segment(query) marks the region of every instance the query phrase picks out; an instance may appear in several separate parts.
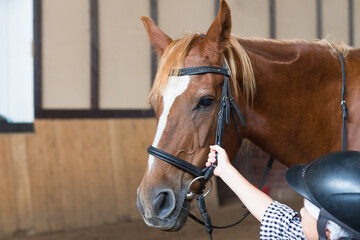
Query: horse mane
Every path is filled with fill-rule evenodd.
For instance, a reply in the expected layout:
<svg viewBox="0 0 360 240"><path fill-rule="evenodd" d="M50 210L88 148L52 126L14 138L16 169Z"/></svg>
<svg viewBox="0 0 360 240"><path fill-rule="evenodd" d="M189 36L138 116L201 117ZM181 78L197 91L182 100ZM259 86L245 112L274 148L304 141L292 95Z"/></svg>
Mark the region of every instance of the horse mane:
<svg viewBox="0 0 360 240"><path fill-rule="evenodd" d="M337 58L339 51L343 56L345 58L346 58L350 50L352 48L343 42L340 42L332 41L327 38L325 38L318 41L326 44L330 47L330 51L333 56Z"/></svg>
<svg viewBox="0 0 360 240"><path fill-rule="evenodd" d="M175 40L167 47L159 61L154 83L149 95L149 99L159 100L160 94L166 85L170 74L177 76L179 73L179 69L183 67L184 61L190 49L195 36L199 34L189 34L181 39ZM236 61L238 59L240 60L242 67L243 79L242 90L243 94L248 101L253 100L256 90L255 78L251 62L249 56L236 38L232 35L230 38L230 42L224 51L225 60L229 67L231 74L231 83L234 90L234 99L238 98L240 90L239 91L240 86L237 82L238 71Z"/></svg>
<svg viewBox="0 0 360 240"><path fill-rule="evenodd" d="M302 39L290 39L290 40L262 38L260 37L241 37L240 44L244 44L243 40L247 43L251 42L256 44L257 42L258 44L257 48L258 47L264 46L282 47L284 46L293 47L299 44L307 44L305 45L318 44L323 45L329 47L329 51L333 57L338 58L338 52L342 53L343 57L346 58L351 50L354 48L350 46L349 46L345 43L340 41L340 42L330 38L332 36L328 36L323 39L306 40ZM244 45L245 47L246 49L246 45Z"/></svg>

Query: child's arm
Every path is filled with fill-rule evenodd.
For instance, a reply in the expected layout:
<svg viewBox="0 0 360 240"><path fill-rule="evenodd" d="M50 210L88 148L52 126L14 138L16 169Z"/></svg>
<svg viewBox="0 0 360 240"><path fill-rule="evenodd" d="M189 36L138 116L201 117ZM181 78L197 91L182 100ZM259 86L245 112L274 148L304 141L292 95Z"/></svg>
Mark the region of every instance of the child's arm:
<svg viewBox="0 0 360 240"><path fill-rule="evenodd" d="M215 155L218 151L218 164L214 171L214 174L222 179L232 190L236 194L251 213L261 222L265 212L269 206L274 200L250 183L233 167L228 158L227 154L224 149L219 146L215 145L216 146L210 146L211 152L210 150L208 161L206 164L208 166L215 162Z"/></svg>

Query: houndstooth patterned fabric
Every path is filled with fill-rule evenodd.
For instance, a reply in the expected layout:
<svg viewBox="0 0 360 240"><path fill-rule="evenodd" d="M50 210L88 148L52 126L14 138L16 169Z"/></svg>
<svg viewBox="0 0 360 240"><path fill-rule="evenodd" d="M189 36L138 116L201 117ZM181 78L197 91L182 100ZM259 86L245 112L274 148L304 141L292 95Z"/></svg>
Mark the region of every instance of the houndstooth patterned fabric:
<svg viewBox="0 0 360 240"><path fill-rule="evenodd" d="M304 234L302 230L301 221L298 215L299 214L287 206L276 201L273 201L268 208L265 213L261 222L260 233L260 239L263 240L305 240Z"/></svg>

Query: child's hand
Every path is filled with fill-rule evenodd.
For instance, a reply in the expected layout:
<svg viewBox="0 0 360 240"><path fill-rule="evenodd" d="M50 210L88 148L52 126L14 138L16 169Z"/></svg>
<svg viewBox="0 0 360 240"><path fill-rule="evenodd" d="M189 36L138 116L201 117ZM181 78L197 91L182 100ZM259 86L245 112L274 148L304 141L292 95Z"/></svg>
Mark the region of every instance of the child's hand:
<svg viewBox="0 0 360 240"><path fill-rule="evenodd" d="M210 168L211 164L215 163L216 159L216 151L218 154L218 159L217 166L214 171L214 175L217 176L222 177L222 176L231 165L230 161L226 152L223 148L217 145L212 145L214 146L210 146L210 152L208 156L208 159L206 163L206 166Z"/></svg>

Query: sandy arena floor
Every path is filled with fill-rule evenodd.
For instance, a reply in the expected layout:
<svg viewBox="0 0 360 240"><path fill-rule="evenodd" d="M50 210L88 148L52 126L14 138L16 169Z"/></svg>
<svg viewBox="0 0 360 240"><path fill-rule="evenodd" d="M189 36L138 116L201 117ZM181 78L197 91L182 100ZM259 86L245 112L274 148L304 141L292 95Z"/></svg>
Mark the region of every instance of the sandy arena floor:
<svg viewBox="0 0 360 240"><path fill-rule="evenodd" d="M19 236L10 238L6 238L6 240L123 240L127 239L136 240L157 240L161 239L178 240L183 239L200 240L204 240L208 239L204 227L196 223L189 218L186 225L181 231L173 233L165 232L146 226L142 220L138 220L129 222L123 222L85 229L81 229L68 232L63 232L33 236ZM223 230L214 230L213 237L214 240L241 239L248 240L259 239L259 230L260 224L251 214L244 221L237 226ZM232 223L238 219L242 215L243 211L241 204L236 203L225 207L220 207L216 209L209 209L210 216L212 217L213 224L222 225ZM301 199L297 199L290 202L284 202L298 211L302 204Z"/></svg>

